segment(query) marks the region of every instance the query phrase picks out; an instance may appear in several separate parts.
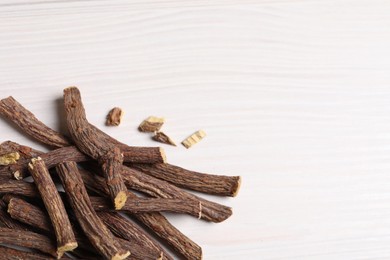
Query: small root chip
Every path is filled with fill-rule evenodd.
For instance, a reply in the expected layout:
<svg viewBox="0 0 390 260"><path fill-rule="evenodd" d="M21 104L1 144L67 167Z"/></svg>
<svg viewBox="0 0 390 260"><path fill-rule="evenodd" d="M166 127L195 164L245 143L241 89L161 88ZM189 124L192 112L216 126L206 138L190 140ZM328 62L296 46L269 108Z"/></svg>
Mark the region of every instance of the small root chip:
<svg viewBox="0 0 390 260"><path fill-rule="evenodd" d="M156 132L154 136L152 138L153 140L163 143L171 145L176 146L175 142L169 137L164 133L162 132Z"/></svg>
<svg viewBox="0 0 390 260"><path fill-rule="evenodd" d="M0 165L3 166L11 164L15 164L20 158L20 154L17 152L14 152L6 154L0 156Z"/></svg>
<svg viewBox="0 0 390 260"><path fill-rule="evenodd" d="M124 114L123 110L121 108L115 107L108 113L106 120L106 125L109 126L118 126L121 122L122 118Z"/></svg>
<svg viewBox="0 0 390 260"><path fill-rule="evenodd" d="M155 116L150 116L142 122L139 126L139 131L144 132L154 132L159 131L163 124L164 124L165 120L164 118L154 117Z"/></svg>
<svg viewBox="0 0 390 260"><path fill-rule="evenodd" d="M194 133L190 136L186 138L186 139L182 141L182 145L186 147L187 149L191 147L195 144L197 143L201 140L206 136L206 133L202 130L200 130Z"/></svg>

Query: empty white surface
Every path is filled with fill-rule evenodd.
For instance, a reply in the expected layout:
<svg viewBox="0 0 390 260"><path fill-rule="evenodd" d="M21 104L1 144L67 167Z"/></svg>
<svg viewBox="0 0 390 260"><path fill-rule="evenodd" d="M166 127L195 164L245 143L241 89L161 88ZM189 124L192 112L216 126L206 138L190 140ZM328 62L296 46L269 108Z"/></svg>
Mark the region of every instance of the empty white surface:
<svg viewBox="0 0 390 260"><path fill-rule="evenodd" d="M1 97L12 95L53 129L65 129L60 120L62 88L75 84L81 89L89 120L119 140L135 145L157 145L147 135L137 132L136 126L148 115L165 116L168 120L163 130L178 142L197 129L204 129L209 136L190 150L165 146L169 162L199 171L243 176L243 184L237 198L210 198L233 207L234 215L222 224L210 224L185 216L168 216L176 226L203 247L205 259L390 259L390 2L385 0L325 1L137 1L63 1L1 0L0 5L0 81ZM104 116L113 106L120 106L127 112L121 127L109 128L104 126ZM10 139L37 147L41 146L22 135L2 120L0 124L1 140Z"/></svg>

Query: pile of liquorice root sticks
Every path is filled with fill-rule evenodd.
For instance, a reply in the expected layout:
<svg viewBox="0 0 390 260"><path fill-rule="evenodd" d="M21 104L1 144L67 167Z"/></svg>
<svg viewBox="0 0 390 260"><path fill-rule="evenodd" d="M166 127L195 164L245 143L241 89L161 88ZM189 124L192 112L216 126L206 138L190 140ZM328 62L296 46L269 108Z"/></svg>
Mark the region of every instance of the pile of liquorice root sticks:
<svg viewBox="0 0 390 260"><path fill-rule="evenodd" d="M205 199L193 194L187 190L220 196L235 196L239 189L241 180L240 176L227 176L207 174L188 170L168 163L161 147L137 147L124 144L103 132L88 122L79 89L75 87L65 88L63 99L69 136L64 135L48 127L12 97L0 100L0 115L15 124L26 134L51 148L50 152L44 152L10 141L3 142L0 146L0 251L1 259L103 259L202 259L202 248L173 226L162 213L167 212L190 215L198 219L216 223L224 221L232 215L232 208ZM169 253L162 244L169 248Z"/></svg>

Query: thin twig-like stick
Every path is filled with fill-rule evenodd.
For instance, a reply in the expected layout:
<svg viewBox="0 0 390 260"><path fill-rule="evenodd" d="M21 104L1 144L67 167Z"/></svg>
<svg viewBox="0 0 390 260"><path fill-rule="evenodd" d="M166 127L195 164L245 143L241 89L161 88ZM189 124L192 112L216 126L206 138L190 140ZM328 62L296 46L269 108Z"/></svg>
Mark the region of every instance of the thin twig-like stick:
<svg viewBox="0 0 390 260"><path fill-rule="evenodd" d="M71 251L77 247L77 242L74 234L66 211L63 203L59 195L55 185L42 159L38 157L37 159L32 159L29 165L29 169L32 176L44 203L48 213L56 235L57 240L58 254L60 256L67 251Z"/></svg>

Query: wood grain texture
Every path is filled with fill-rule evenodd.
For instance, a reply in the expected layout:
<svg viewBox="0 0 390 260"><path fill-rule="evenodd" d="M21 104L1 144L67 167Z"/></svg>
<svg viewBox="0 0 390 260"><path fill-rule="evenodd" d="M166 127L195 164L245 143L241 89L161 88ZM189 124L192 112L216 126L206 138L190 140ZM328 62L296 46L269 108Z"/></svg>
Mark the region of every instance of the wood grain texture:
<svg viewBox="0 0 390 260"><path fill-rule="evenodd" d="M119 140L132 145L160 145L150 140L150 135L138 133L136 126L149 115L164 116L167 120L162 130L174 140L182 140L197 129L204 129L208 136L193 148L164 146L170 163L198 171L243 176L241 191L236 198L212 198L233 207L234 213L230 219L218 225L196 221L188 216L167 216L177 227L203 247L204 259L390 259L390 174L390 48L390 3L384 0L326 1L232 1L151 1L59 1L5 0L0 3L0 79L1 98L12 95L45 123L57 130L65 130L63 109L61 103L62 89L72 85L79 85L90 122ZM43 149L4 121L0 121L0 131L4 140L12 140ZM122 107L126 114L118 128L104 127L105 115L114 106Z"/></svg>

